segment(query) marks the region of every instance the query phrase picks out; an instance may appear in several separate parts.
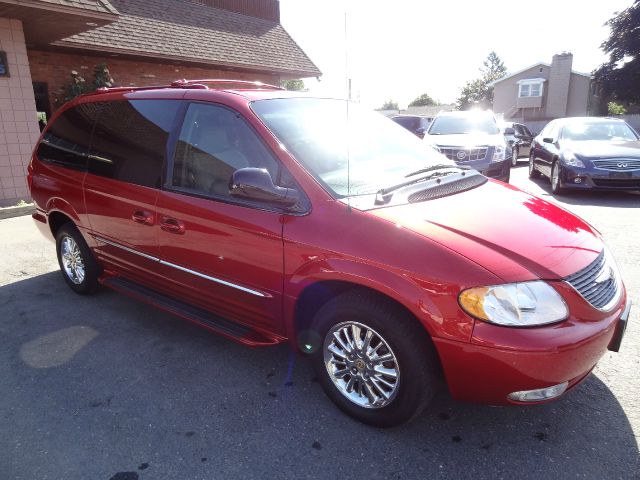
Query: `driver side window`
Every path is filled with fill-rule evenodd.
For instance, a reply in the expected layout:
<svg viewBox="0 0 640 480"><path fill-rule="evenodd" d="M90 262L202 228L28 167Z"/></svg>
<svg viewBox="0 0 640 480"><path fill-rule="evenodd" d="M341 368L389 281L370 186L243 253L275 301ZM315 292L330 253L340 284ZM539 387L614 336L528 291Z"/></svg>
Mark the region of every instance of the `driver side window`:
<svg viewBox="0 0 640 480"><path fill-rule="evenodd" d="M278 172L278 163L239 114L226 108L214 105L193 103L188 107L178 141L173 168L172 186L194 193L217 197L230 197L229 184L233 174L238 169L249 167L266 168L275 182Z"/></svg>

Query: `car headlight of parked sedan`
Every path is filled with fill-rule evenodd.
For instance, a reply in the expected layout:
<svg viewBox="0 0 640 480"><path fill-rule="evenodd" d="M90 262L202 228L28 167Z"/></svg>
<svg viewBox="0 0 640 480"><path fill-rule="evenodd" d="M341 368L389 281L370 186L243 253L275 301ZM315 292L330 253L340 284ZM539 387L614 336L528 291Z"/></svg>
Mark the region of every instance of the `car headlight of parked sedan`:
<svg viewBox="0 0 640 480"><path fill-rule="evenodd" d="M527 282L470 288L462 291L459 297L459 303L466 312L475 318L498 325L516 327L526 327L543 325L561 321L567 318L569 312L566 304L558 292L547 283L543 281L531 281Z"/></svg>
<svg viewBox="0 0 640 480"><path fill-rule="evenodd" d="M585 168L583 161L576 157L576 156L573 152L569 151L566 151L562 156L562 160L565 165L580 168Z"/></svg>
<svg viewBox="0 0 640 480"><path fill-rule="evenodd" d="M494 154L493 152L492 162L500 162L505 160L506 156L506 149L505 145L496 145L494 148Z"/></svg>

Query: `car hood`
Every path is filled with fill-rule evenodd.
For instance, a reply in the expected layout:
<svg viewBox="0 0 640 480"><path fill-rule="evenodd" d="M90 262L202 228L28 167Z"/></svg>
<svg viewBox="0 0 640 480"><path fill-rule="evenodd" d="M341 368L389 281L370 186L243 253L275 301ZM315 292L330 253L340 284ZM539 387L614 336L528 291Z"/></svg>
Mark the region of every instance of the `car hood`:
<svg viewBox="0 0 640 480"><path fill-rule="evenodd" d="M575 141L571 142L566 142L562 144L563 149L570 150L577 155L584 158L593 159L620 158L627 158L640 159L640 141L613 142L599 141Z"/></svg>
<svg viewBox="0 0 640 480"><path fill-rule="evenodd" d="M369 213L396 224L397 228L404 228L435 241L468 258L508 282L538 279L560 279L572 274L594 261L604 247L597 232L584 221L556 205L511 186L490 180L486 184L465 192L434 200L370 210Z"/></svg>
<svg viewBox="0 0 640 480"><path fill-rule="evenodd" d="M471 133L469 134L441 135L425 135L424 141L432 145L445 146L456 146L469 147L495 145L504 145L504 136L500 133L492 135L483 133Z"/></svg>

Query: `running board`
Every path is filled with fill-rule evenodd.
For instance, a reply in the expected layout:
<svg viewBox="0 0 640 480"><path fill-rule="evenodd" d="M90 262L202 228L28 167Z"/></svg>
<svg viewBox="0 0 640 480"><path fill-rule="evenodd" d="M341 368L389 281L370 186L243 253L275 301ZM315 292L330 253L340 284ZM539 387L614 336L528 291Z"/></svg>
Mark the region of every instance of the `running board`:
<svg viewBox="0 0 640 480"><path fill-rule="evenodd" d="M122 277L117 276L101 277L100 283L110 288L126 295L150 304L184 319L188 320L226 337L243 344L253 346L266 346L281 343L284 339L274 336L267 336L241 324L225 319L210 312L164 294Z"/></svg>

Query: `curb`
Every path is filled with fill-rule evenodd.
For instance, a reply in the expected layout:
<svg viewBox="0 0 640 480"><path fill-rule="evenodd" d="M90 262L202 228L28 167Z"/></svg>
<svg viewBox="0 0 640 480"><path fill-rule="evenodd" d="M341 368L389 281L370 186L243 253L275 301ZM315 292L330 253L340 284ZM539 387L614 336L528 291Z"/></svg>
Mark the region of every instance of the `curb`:
<svg viewBox="0 0 640 480"><path fill-rule="evenodd" d="M5 219L16 217L20 216L29 215L35 212L35 207L32 203L31 205L21 206L11 206L13 207L0 208L0 220Z"/></svg>

